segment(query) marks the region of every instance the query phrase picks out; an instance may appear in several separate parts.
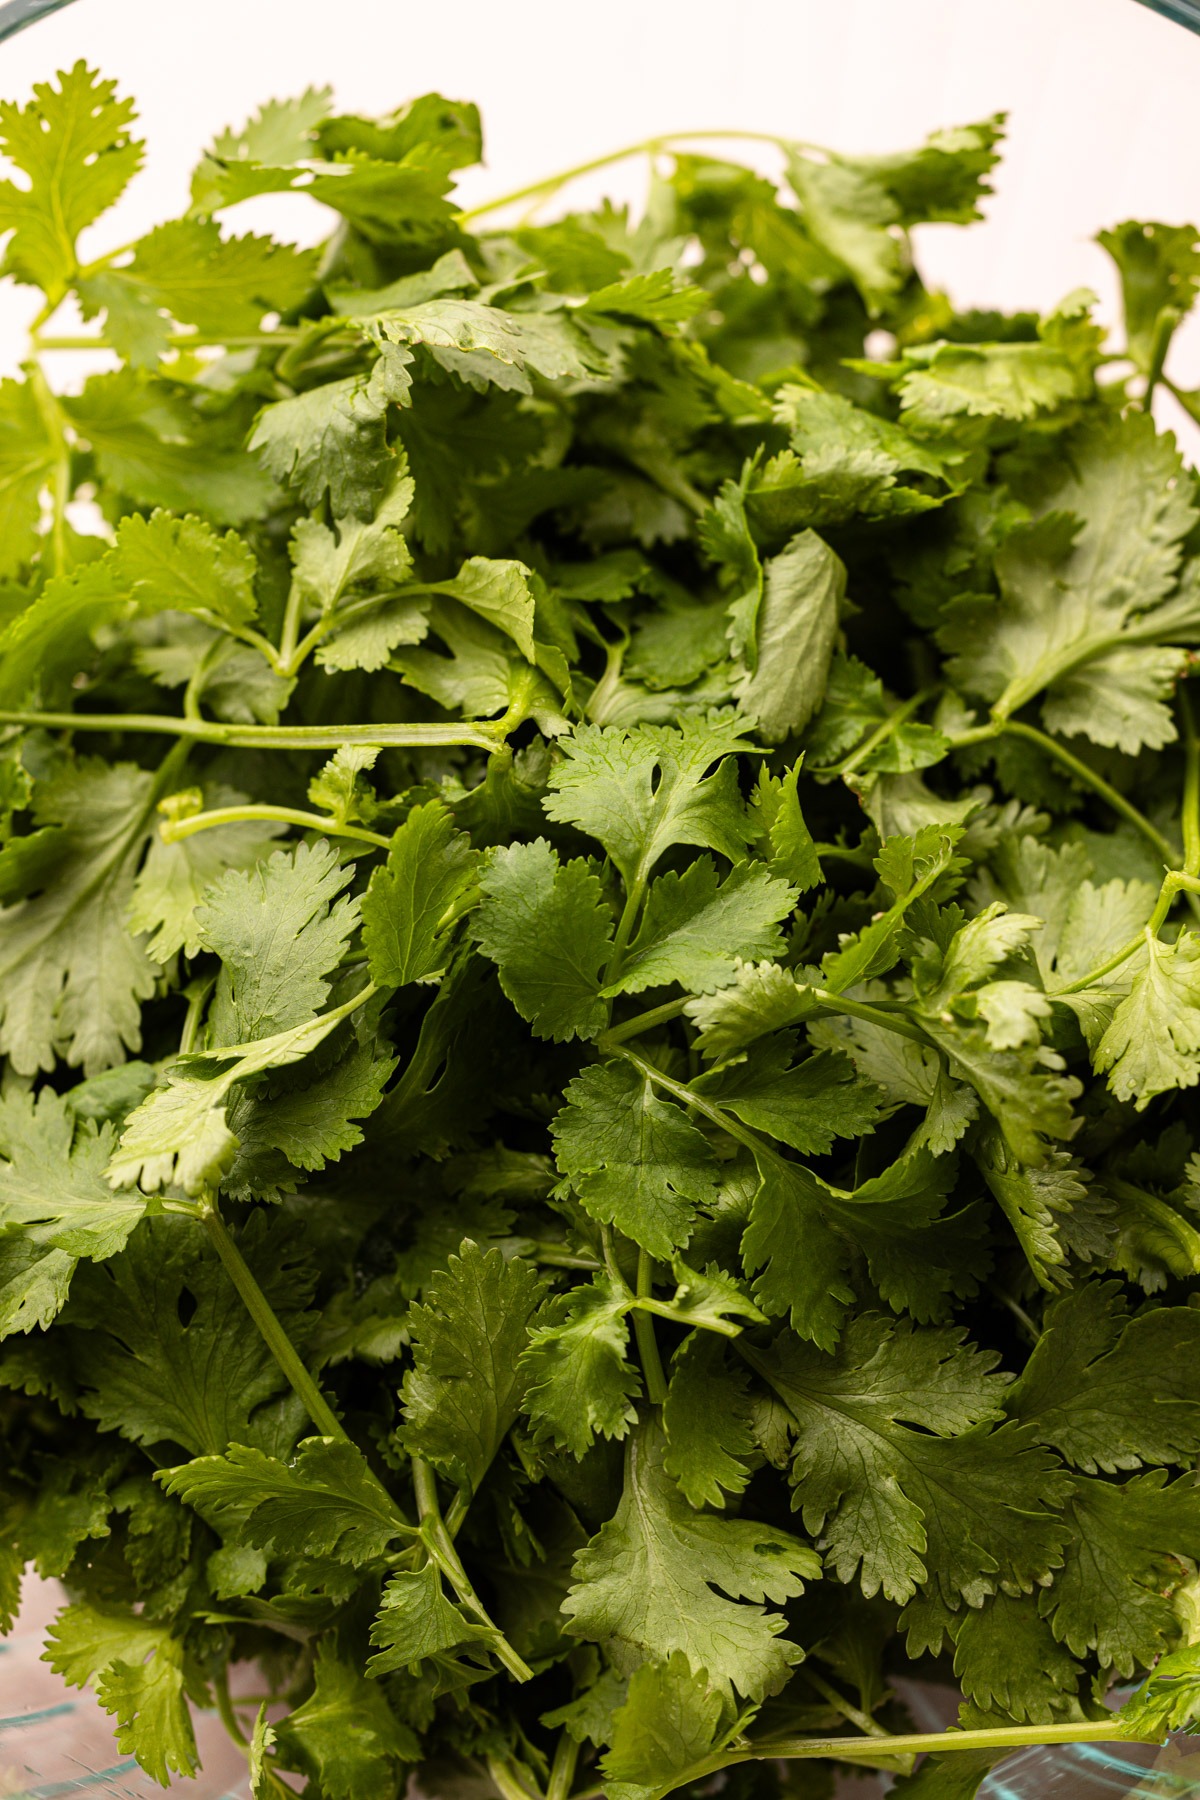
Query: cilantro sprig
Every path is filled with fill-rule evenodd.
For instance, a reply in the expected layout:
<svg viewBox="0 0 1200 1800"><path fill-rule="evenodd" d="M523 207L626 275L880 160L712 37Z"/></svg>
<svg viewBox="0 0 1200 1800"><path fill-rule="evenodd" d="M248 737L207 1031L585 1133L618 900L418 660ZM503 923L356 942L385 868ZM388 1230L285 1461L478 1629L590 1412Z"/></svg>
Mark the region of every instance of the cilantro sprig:
<svg viewBox="0 0 1200 1800"><path fill-rule="evenodd" d="M267 107L203 156L184 216L85 260L79 247L140 166L132 104L82 63L0 113L5 274L34 291L28 362L0 395L0 1616L14 1614L25 1564L70 1583L45 1655L112 1713L119 1744L163 1784L198 1767L190 1707L213 1705L245 1752L253 1794L347 1800L492 1787L506 1800L651 1800L728 1775L751 1800L770 1800L781 1759L890 1770L903 1794L972 1793L991 1764L1025 1744L1159 1740L1198 1721L1200 1173L1191 1101L1200 1073L1200 743L1188 690L1200 628L1196 485L1151 402L1198 406L1170 377L1170 340L1198 293L1195 230L1129 221L1101 235L1123 283L1125 334L1110 344L1081 292L1044 317L958 312L915 271L910 228L977 218L1003 121L936 132L910 153L859 158L771 137L777 180L727 159L755 133L663 136L461 212L453 178L482 155L475 108L427 94L380 120L337 114L323 88ZM237 230L238 205L269 192L307 193L338 219L315 252ZM566 211L572 180L629 155L650 160L647 208ZM960 1687L956 1727L916 1734L891 1682L914 1668ZM46 355L100 346L116 367L56 390ZM251 1660L265 1690L244 1702L228 1672Z"/></svg>

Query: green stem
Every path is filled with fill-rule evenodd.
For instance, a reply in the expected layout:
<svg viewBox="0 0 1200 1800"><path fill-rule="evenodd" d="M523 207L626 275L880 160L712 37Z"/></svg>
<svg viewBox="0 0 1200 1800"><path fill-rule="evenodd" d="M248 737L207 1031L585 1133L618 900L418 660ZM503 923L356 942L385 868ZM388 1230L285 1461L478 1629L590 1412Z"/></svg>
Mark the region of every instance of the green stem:
<svg viewBox="0 0 1200 1800"><path fill-rule="evenodd" d="M390 849L391 839L363 828L340 824L332 818L303 810L266 804L246 804L202 811L179 819L165 820L159 829L162 840L167 843L174 843L219 826L256 821L280 822L323 833L355 840L385 850Z"/></svg>
<svg viewBox="0 0 1200 1800"><path fill-rule="evenodd" d="M504 1800L539 1800L536 1796L518 1780L507 1764L497 1757L488 1755L486 1762L488 1773Z"/></svg>
<svg viewBox="0 0 1200 1800"><path fill-rule="evenodd" d="M296 653L304 595L304 590L299 580L294 578L289 589L281 628L278 655L279 665L282 671L289 675L295 674L296 670L292 663Z"/></svg>
<svg viewBox="0 0 1200 1800"><path fill-rule="evenodd" d="M67 566L66 543L66 507L70 498L70 448L66 436L64 415L57 398L51 389L39 362L35 358L27 365L31 390L40 419L54 453L54 465L51 485L52 513L50 537L53 559L53 573L62 573Z"/></svg>
<svg viewBox="0 0 1200 1800"><path fill-rule="evenodd" d="M695 1093L688 1087L669 1076L632 1050L620 1048L618 1054L633 1065L649 1081L690 1109L698 1113L752 1152L756 1157L777 1155L773 1148L724 1110Z"/></svg>
<svg viewBox="0 0 1200 1800"><path fill-rule="evenodd" d="M222 1663L217 1669L213 1677L213 1688L218 1714L230 1737L239 1748L245 1750L249 1748L249 1740L244 1733L236 1716L228 1685L228 1666Z"/></svg>
<svg viewBox="0 0 1200 1800"><path fill-rule="evenodd" d="M554 1243L534 1241L528 1245L527 1253L533 1260L548 1266L594 1272L602 1268L603 1264L590 1256L573 1253Z"/></svg>
<svg viewBox="0 0 1200 1800"><path fill-rule="evenodd" d="M1091 789L1142 835L1161 857L1165 866L1169 868L1178 865L1179 853L1176 847L1121 793L1053 737L1037 728L1020 721L1006 720L1001 729L1005 735L1017 736L1035 745L1070 773L1077 781Z"/></svg>
<svg viewBox="0 0 1200 1800"><path fill-rule="evenodd" d="M500 731L486 725L424 723L323 726L274 726L234 724L211 720L152 714L96 714L63 712L0 710L0 724L52 730L124 732L168 735L235 748L298 750L335 750L343 745L368 745L383 748L465 747L493 751L502 746Z"/></svg>
<svg viewBox="0 0 1200 1800"><path fill-rule="evenodd" d="M212 338L196 333L177 332L168 335L166 345L173 349L210 348L234 349L294 343L302 336L294 329L282 328L274 332L234 335ZM35 333L32 339L33 347L38 351L112 350L121 355L103 334L52 335L48 336Z"/></svg>
<svg viewBox="0 0 1200 1800"><path fill-rule="evenodd" d="M815 768L806 772L819 779L843 778L854 771L938 690L931 688L924 688L893 710L863 741L855 750L838 764L825 768Z"/></svg>
<svg viewBox="0 0 1200 1800"><path fill-rule="evenodd" d="M557 1743L546 1790L545 1800L568 1800L576 1768L580 1747L579 1743L564 1729Z"/></svg>
<svg viewBox="0 0 1200 1800"><path fill-rule="evenodd" d="M215 977L194 980L184 992L188 1000L188 1007L181 1033L178 1055L182 1057L193 1052L199 1032L205 1005L215 983Z"/></svg>
<svg viewBox="0 0 1200 1800"><path fill-rule="evenodd" d="M602 985L606 987L612 984L620 974L624 953L633 931L646 886L646 877L639 872L630 885L618 924L609 959L604 972Z"/></svg>
<svg viewBox="0 0 1200 1800"><path fill-rule="evenodd" d="M687 999L678 999L645 1011L619 1025L605 1031L598 1045L602 1050L610 1046L615 1046L680 1016L685 1008Z"/></svg>
<svg viewBox="0 0 1200 1800"><path fill-rule="evenodd" d="M807 1738L764 1740L745 1749L723 1753L725 1763L771 1758L795 1759L830 1758L872 1761L902 1753L916 1754L987 1750L1010 1750L1055 1744L1123 1741L1158 1743L1158 1738L1131 1738L1122 1722L1108 1721L1002 1727L934 1733L896 1734L885 1739Z"/></svg>
<svg viewBox="0 0 1200 1800"><path fill-rule="evenodd" d="M872 869L874 860L872 850L862 845L852 847L829 842L815 842L814 848L820 860L831 859L844 861L866 869Z"/></svg>
<svg viewBox="0 0 1200 1800"><path fill-rule="evenodd" d="M229 1233L212 1198L204 1198L195 1208L234 1286L281 1370L308 1411L310 1417L322 1435L347 1443L352 1442L307 1370Z"/></svg>
<svg viewBox="0 0 1200 1800"><path fill-rule="evenodd" d="M648 1396L654 1405L663 1405L667 1394L667 1385L656 1340L653 1321L646 1311L640 1309L633 1312L633 1325ZM639 1249L636 1292L640 1299L652 1299L654 1261L644 1249Z"/></svg>
<svg viewBox="0 0 1200 1800"><path fill-rule="evenodd" d="M868 1736L883 1739L890 1739L892 1735L869 1714L854 1706L838 1693L836 1689L820 1675L809 1659L804 1670L804 1677L829 1703L834 1709L850 1723L855 1725Z"/></svg>
<svg viewBox="0 0 1200 1800"><path fill-rule="evenodd" d="M735 141L763 143L786 150L820 149L815 145L765 132L720 129L707 131L681 132L650 137L575 165L554 175L505 193L459 214L458 223L463 226L509 205L549 196L573 180L639 155L650 155L668 152L692 141Z"/></svg>
<svg viewBox="0 0 1200 1800"><path fill-rule="evenodd" d="M1163 307L1160 312L1156 322L1145 386L1139 405L1143 412L1150 412L1155 391L1162 377L1168 350L1175 331L1180 323L1181 315L1174 307Z"/></svg>
<svg viewBox="0 0 1200 1800"><path fill-rule="evenodd" d="M1156 937L1167 917L1176 894L1183 888L1188 878L1175 871L1170 871L1164 879L1153 911L1145 926L1134 936L1109 957L1066 986L1051 991L1050 999L1083 991L1123 964L1150 938Z"/></svg>
<svg viewBox="0 0 1200 1800"><path fill-rule="evenodd" d="M927 1048L931 1046L931 1040L921 1028L905 1018L873 1004L856 1001L841 995L827 994L814 988L809 991L818 1006L826 1010L858 1018L911 1040Z"/></svg>
<svg viewBox="0 0 1200 1800"><path fill-rule="evenodd" d="M461 1604L493 1637L492 1649L499 1660L517 1680L523 1682L532 1678L532 1670L517 1654L491 1619L479 1600L442 1517L432 1468L424 1458L413 1456L411 1462L414 1489L420 1520L421 1539L431 1559L449 1582Z"/></svg>
<svg viewBox="0 0 1200 1800"><path fill-rule="evenodd" d="M1191 875L1200 875L1200 744L1193 707L1185 685L1181 684L1178 693L1182 725L1182 733L1185 762L1185 776L1182 800L1183 871Z"/></svg>

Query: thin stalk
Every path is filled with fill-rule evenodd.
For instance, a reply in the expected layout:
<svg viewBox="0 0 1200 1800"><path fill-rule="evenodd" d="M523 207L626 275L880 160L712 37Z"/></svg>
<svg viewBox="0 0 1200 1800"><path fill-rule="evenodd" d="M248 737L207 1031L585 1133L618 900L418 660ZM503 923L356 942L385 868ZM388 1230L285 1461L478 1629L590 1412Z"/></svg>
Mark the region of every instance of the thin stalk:
<svg viewBox="0 0 1200 1800"><path fill-rule="evenodd" d="M206 980L197 980L185 991L188 995L188 1007L181 1033L178 1055L182 1057L193 1052L199 1032L205 1006L214 984L214 977Z"/></svg>
<svg viewBox="0 0 1200 1800"><path fill-rule="evenodd" d="M166 345L173 349L211 348L232 349L288 344L298 341L302 333L290 327L273 332L244 334L211 338L198 333L177 332L168 335ZM34 333L32 339L33 348L38 352L51 351L116 350L103 334L45 335Z"/></svg>
<svg viewBox="0 0 1200 1800"><path fill-rule="evenodd" d="M218 1714L229 1736L240 1749L248 1750L249 1742L236 1716L228 1685L228 1666L222 1663L217 1669L213 1677L213 1688Z"/></svg>
<svg viewBox="0 0 1200 1800"><path fill-rule="evenodd" d="M1083 991L1119 967L1151 938L1156 937L1168 915L1175 896L1187 881L1176 871L1169 871L1163 882L1154 908L1145 926L1134 936L1109 957L1066 986L1052 990L1050 999Z"/></svg>
<svg viewBox="0 0 1200 1800"><path fill-rule="evenodd" d="M1185 765L1185 777L1182 801L1183 871L1193 876L1200 875L1200 744L1193 707L1185 685L1181 684L1178 693L1180 707Z"/></svg>
<svg viewBox="0 0 1200 1800"><path fill-rule="evenodd" d="M648 1396L653 1404L662 1405L666 1400L667 1386L655 1335L653 1320L645 1310L639 1309L633 1312L634 1332ZM640 1299L652 1299L654 1266L652 1257L643 1249L639 1249L636 1292Z"/></svg>
<svg viewBox="0 0 1200 1800"><path fill-rule="evenodd" d="M195 1209L234 1286L281 1370L304 1405L321 1434L346 1443L352 1442L306 1368L230 1235L212 1198L204 1198Z"/></svg>
<svg viewBox="0 0 1200 1800"><path fill-rule="evenodd" d="M814 1001L821 1009L859 1018L916 1042L925 1047L930 1047L931 1041L922 1029L907 1019L873 1004L856 1001L841 995L827 994L818 989L809 989Z"/></svg>
<svg viewBox="0 0 1200 1800"><path fill-rule="evenodd" d="M532 1670L517 1654L491 1619L479 1600L442 1517L433 1471L424 1458L413 1456L411 1461L414 1489L420 1520L420 1536L429 1556L449 1582L461 1604L493 1637L492 1649L499 1660L517 1680L524 1682L532 1677Z"/></svg>
<svg viewBox="0 0 1200 1800"><path fill-rule="evenodd" d="M669 1302L655 1300L651 1298L636 1298L633 1303L635 1331L639 1314L651 1314L682 1326L687 1330L704 1329L730 1339L740 1337L743 1328L741 1324L715 1319L696 1319Z"/></svg>
<svg viewBox="0 0 1200 1800"><path fill-rule="evenodd" d="M498 729L486 725L421 723L366 725L305 726L276 726L233 724L212 720L150 714L96 714L65 712L0 710L0 724L52 730L124 732L168 735L235 748L298 750L335 750L343 745L369 745L384 748L464 747L492 751L502 746L502 737Z"/></svg>
<svg viewBox="0 0 1200 1800"><path fill-rule="evenodd" d="M994 1283L990 1285L990 1290L1001 1302L1012 1315L1026 1338L1031 1345L1037 1345L1042 1333L1029 1314L1012 1295Z"/></svg>
<svg viewBox="0 0 1200 1800"><path fill-rule="evenodd" d="M764 1740L747 1748L724 1753L724 1763L774 1758L791 1759L833 1758L872 1762L898 1754L945 1753L982 1750L1012 1750L1056 1744L1125 1741L1158 1743L1157 1737L1131 1737L1124 1725L1116 1719L1109 1721L1019 1726L894 1735L885 1739L807 1738Z"/></svg>
<svg viewBox="0 0 1200 1800"><path fill-rule="evenodd" d="M682 132L650 137L575 165L554 175L513 190L458 214L458 224L464 225L510 205L550 195L573 180L639 155L665 153L692 141L736 141L765 143L780 149L820 150L819 146L765 132L719 129L704 131Z"/></svg>
<svg viewBox="0 0 1200 1800"><path fill-rule="evenodd" d="M1057 762L1082 784L1090 788L1133 827L1158 852L1167 868L1175 867L1180 860L1178 849L1121 793L1053 737L1037 728L1020 721L1009 720L1003 722L1003 734L1019 737L1035 745Z"/></svg>
<svg viewBox="0 0 1200 1800"><path fill-rule="evenodd" d="M682 1015L686 1004L686 999L678 999L647 1010L620 1024L605 1031L600 1041L601 1049L617 1045Z"/></svg>
<svg viewBox="0 0 1200 1800"><path fill-rule="evenodd" d="M1140 410L1147 413L1151 411L1154 393L1162 377L1167 355L1174 333L1180 322L1181 315L1175 307L1164 307L1160 312L1156 323L1145 387L1139 403Z"/></svg>
<svg viewBox="0 0 1200 1800"><path fill-rule="evenodd" d="M31 390L40 420L55 454L51 490L52 511L50 541L53 557L53 573L62 573L66 567L66 507L70 498L70 448L66 436L64 416L57 398L51 389L39 362L35 358L27 365Z"/></svg>
<svg viewBox="0 0 1200 1800"><path fill-rule="evenodd" d="M689 1087L669 1076L632 1050L620 1048L617 1053L641 1072L645 1078L684 1105L707 1119L757 1156L776 1156L773 1148L749 1129L743 1126L726 1111L693 1092Z"/></svg>
<svg viewBox="0 0 1200 1800"><path fill-rule="evenodd" d="M527 1253L533 1260L548 1266L594 1272L602 1268L604 1264L593 1257L573 1253L554 1243L535 1241L529 1244Z"/></svg>
<svg viewBox="0 0 1200 1800"><path fill-rule="evenodd" d="M639 873L631 882L617 927L610 956L603 977L603 986L611 985L620 974L624 953L634 929L646 886L646 877Z"/></svg>
<svg viewBox="0 0 1200 1800"><path fill-rule="evenodd" d="M935 688L924 688L893 710L862 742L854 751L839 763L826 768L815 768L807 772L821 779L842 778L854 771L936 692Z"/></svg>
<svg viewBox="0 0 1200 1800"><path fill-rule="evenodd" d="M279 667L289 675L297 672L292 665L296 652L305 591L298 579L293 579L290 586L281 627L278 651Z"/></svg>
<svg viewBox="0 0 1200 1800"><path fill-rule="evenodd" d="M488 1772L504 1800L540 1800L524 1784L519 1781L508 1765L496 1756L487 1756L486 1763Z"/></svg>
<svg viewBox="0 0 1200 1800"><path fill-rule="evenodd" d="M213 809L189 815L183 818L164 821L159 829L162 840L167 843L174 843L220 826L245 822L264 821L292 824L300 828L355 840L385 850L390 848L391 840L383 835L358 827L340 824L332 818L298 809L265 804L247 804Z"/></svg>
<svg viewBox="0 0 1200 1800"><path fill-rule="evenodd" d="M868 869L873 869L873 854L870 849L860 845L851 847L829 842L815 842L814 848L820 860L828 859L841 860Z"/></svg>
<svg viewBox="0 0 1200 1800"><path fill-rule="evenodd" d="M580 1748L578 1742L564 1729L557 1743L546 1790L545 1800L568 1800L574 1776Z"/></svg>
<svg viewBox="0 0 1200 1800"><path fill-rule="evenodd" d="M830 1705L850 1723L855 1725L868 1736L889 1740L892 1735L869 1714L856 1707L842 1696L831 1684L824 1679L812 1665L811 1660L805 1666L804 1677Z"/></svg>

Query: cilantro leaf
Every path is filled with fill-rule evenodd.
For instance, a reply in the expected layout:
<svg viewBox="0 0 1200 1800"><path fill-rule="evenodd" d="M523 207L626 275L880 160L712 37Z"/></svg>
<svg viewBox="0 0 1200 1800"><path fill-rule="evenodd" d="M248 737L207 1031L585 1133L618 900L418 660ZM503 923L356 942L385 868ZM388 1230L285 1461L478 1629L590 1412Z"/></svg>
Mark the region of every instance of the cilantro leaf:
<svg viewBox="0 0 1200 1800"><path fill-rule="evenodd" d="M34 790L35 822L49 830L46 861L28 891L0 912L0 1046L18 1072L28 1075L53 1066L57 1053L91 1074L123 1060L125 1051L141 1048L140 1006L154 991L155 967L141 941L132 938L122 922L133 896L136 868L150 831L157 786L152 775L129 764L107 765L97 760L63 764Z"/></svg>
<svg viewBox="0 0 1200 1800"><path fill-rule="evenodd" d="M692 1506L724 1507L726 1494L735 1497L743 1492L750 1477L747 1461L755 1446L746 1372L730 1363L724 1342L711 1332L696 1331L687 1338L674 1358L663 1414L667 1443L663 1464Z"/></svg>
<svg viewBox="0 0 1200 1800"><path fill-rule="evenodd" d="M559 1041L596 1035L607 1023L607 1008L600 995L601 973L612 949L612 923L598 878L580 858L563 865L547 841L540 838L531 843L504 846L487 857L480 876L481 903L472 925L482 953L496 963L503 991L539 1036Z"/></svg>
<svg viewBox="0 0 1200 1800"><path fill-rule="evenodd" d="M285 1454L295 1435L293 1399L285 1395L285 1381L212 1253L205 1254L187 1220L147 1220L120 1255L80 1271L74 1281L68 1322L77 1351L82 1410L105 1430L115 1430L139 1444L176 1443L198 1455L222 1455L231 1443ZM303 1337L305 1285L292 1257L280 1253L268 1232L251 1228L242 1249L266 1295L294 1331ZM181 1313L181 1297L186 1294L195 1306Z"/></svg>
<svg viewBox="0 0 1200 1800"><path fill-rule="evenodd" d="M402 1441L411 1454L420 1455L470 1493L476 1491L517 1416L525 1387L521 1359L542 1287L528 1264L505 1262L499 1249L484 1252L468 1238L427 1291L425 1301L409 1313L415 1363L404 1379Z"/></svg>
<svg viewBox="0 0 1200 1800"><path fill-rule="evenodd" d="M646 988L677 982L694 993L726 985L737 959L775 956L782 948L777 927L794 907L795 891L757 865L737 866L720 886L712 859L701 856L691 863L682 877L667 872L651 883L639 929L622 960L620 975L604 992L638 993Z"/></svg>
<svg viewBox="0 0 1200 1800"><path fill-rule="evenodd" d="M629 729L582 726L560 744L565 759L554 769L544 805L548 818L576 826L603 845L628 886L643 882L666 850L677 843L713 849L736 863L750 837L738 794L733 753L753 748L734 716L725 713L706 720L685 720L678 728L639 726Z"/></svg>
<svg viewBox="0 0 1200 1800"><path fill-rule="evenodd" d="M128 135L135 113L131 101L116 99L116 83L103 80L81 60L58 78L59 86L37 83L34 100L22 108L10 102L0 103L0 148L27 180L27 187L6 179L0 186L0 231L12 232L6 254L6 270L20 280L40 287L51 303L61 299L76 269L76 240L81 230L113 205L141 164L142 145Z"/></svg>
<svg viewBox="0 0 1200 1800"><path fill-rule="evenodd" d="M778 1688L801 1653L783 1637L784 1619L765 1610L762 1601L784 1602L820 1572L815 1553L785 1532L770 1531L747 1520L718 1519L690 1508L664 1470L662 1432L644 1425L629 1439L623 1499L612 1519L575 1559L576 1583L563 1606L573 1634L601 1639L618 1669L631 1671L646 1660L683 1656L694 1675L705 1675L718 1692L736 1691L756 1699Z"/></svg>
<svg viewBox="0 0 1200 1800"><path fill-rule="evenodd" d="M103 1610L85 1602L65 1607L50 1629L47 1661L73 1687L93 1682L101 1705L116 1718L117 1744L126 1754L133 1753L155 1780L167 1786L171 1773L193 1776L199 1764L186 1696L187 1673L183 1643L167 1626L127 1612Z"/></svg>
<svg viewBox="0 0 1200 1800"><path fill-rule="evenodd" d="M716 1198L716 1164L707 1142L678 1105L657 1095L650 1080L626 1061L590 1066L564 1090L564 1104L551 1127L558 1165L589 1214L602 1223L614 1225L653 1256L669 1257L689 1241L695 1210Z"/></svg>
<svg viewBox="0 0 1200 1800"><path fill-rule="evenodd" d="M415 1762L420 1759L420 1742L415 1733L391 1709L378 1685L364 1677L353 1664L341 1659L327 1638L319 1646L314 1669L314 1689L308 1699L289 1714L279 1733L279 1744L321 1783L321 1789L335 1800L353 1800L365 1790L385 1793L398 1765Z"/></svg>
<svg viewBox="0 0 1200 1800"><path fill-rule="evenodd" d="M475 896L475 868L478 858L465 834L454 831L450 812L435 802L415 806L393 838L386 865L374 871L362 903L364 945L373 979L381 986L393 987L429 979L443 971L455 926Z"/></svg>
<svg viewBox="0 0 1200 1800"><path fill-rule="evenodd" d="M1200 1396L1189 1377L1195 1360L1192 1345L1200 1326L1190 1308L1170 1307L1127 1320L1120 1301L1118 1283L1087 1283L1056 1301L1027 1365L1006 1398L1006 1412L1028 1425L1042 1442L1052 1444L1068 1461L1088 1474L1179 1462L1191 1455L1200 1433ZM1144 1397L1152 1386L1156 1398L1148 1410Z"/></svg>
<svg viewBox="0 0 1200 1800"><path fill-rule="evenodd" d="M986 1428L1001 1413L1003 1385L992 1372L995 1357L963 1345L961 1332L932 1328L914 1331L863 1315L851 1321L832 1359L786 1334L754 1361L787 1409L796 1438L792 1472L807 1528L827 1535L830 1561L843 1581L861 1571L862 1590L904 1601L927 1582L952 1606L979 1603L1002 1584L1027 1588L1057 1564L1063 1529L1044 1503L1062 1498L1063 1482L1052 1460L1016 1427Z"/></svg>
<svg viewBox="0 0 1200 1800"><path fill-rule="evenodd" d="M165 1491L178 1496L225 1532L233 1531L249 1545L280 1556L333 1557L354 1567L379 1561L395 1538L411 1531L359 1452L352 1445L321 1437L303 1440L290 1462L234 1443L224 1455L207 1455L160 1474Z"/></svg>
<svg viewBox="0 0 1200 1800"><path fill-rule="evenodd" d="M735 688L739 705L771 743L803 730L823 698L845 586L845 569L830 547L811 530L798 534L780 554L765 564L761 606L745 656L746 667Z"/></svg>
<svg viewBox="0 0 1200 1800"><path fill-rule="evenodd" d="M592 1447L597 1435L621 1440L638 1417L634 1403L640 1391L640 1373L628 1359L629 1336L626 1318L632 1302L628 1293L603 1275L551 1300L532 1327L523 1363L528 1382L523 1404L532 1424L535 1439L548 1439L581 1459Z"/></svg>

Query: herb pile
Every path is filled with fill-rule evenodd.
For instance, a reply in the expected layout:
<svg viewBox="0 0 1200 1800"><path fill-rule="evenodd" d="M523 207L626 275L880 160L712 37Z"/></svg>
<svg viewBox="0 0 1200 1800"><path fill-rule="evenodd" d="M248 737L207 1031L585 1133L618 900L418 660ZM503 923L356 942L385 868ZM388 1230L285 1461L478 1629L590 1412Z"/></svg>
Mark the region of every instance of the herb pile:
<svg viewBox="0 0 1200 1800"><path fill-rule="evenodd" d="M839 1763L893 1771L904 1794L962 1800L1014 1744L1161 1734L1200 1708L1200 1161L1193 1148L1200 1042L1200 747L1185 683L1200 634L1200 514L1193 477L1148 412L1200 275L1194 230L1128 222L1102 236L1124 285L1125 338L1110 348L1082 292L1045 317L954 311L912 268L909 227L976 218L1002 121L937 133L911 154L853 159L781 142L776 182L692 141L654 140L644 216L608 206L546 220L562 176L469 215L455 209L452 174L481 156L476 109L430 94L380 121L334 114L324 91L270 106L202 159L186 215L89 261L76 243L138 170L132 106L82 63L0 113L7 275L43 293L23 377L0 384L0 1051L0 1609L12 1614L25 1562L69 1587L45 1654L72 1684L92 1683L127 1749L161 1782L197 1766L188 1703L217 1706L248 1754L254 1795L387 1800L415 1773L426 1794L641 1800L720 1779L735 1800L829 1794ZM249 196L300 189L338 215L319 252L279 245L224 221ZM915 1739L893 1677L957 1683L963 1734ZM103 343L112 369L52 391L43 356ZM252 1705L230 1698L229 1665L257 1662ZM1107 1690L1145 1683L1114 1720ZM83 329L54 335L68 299Z"/></svg>

